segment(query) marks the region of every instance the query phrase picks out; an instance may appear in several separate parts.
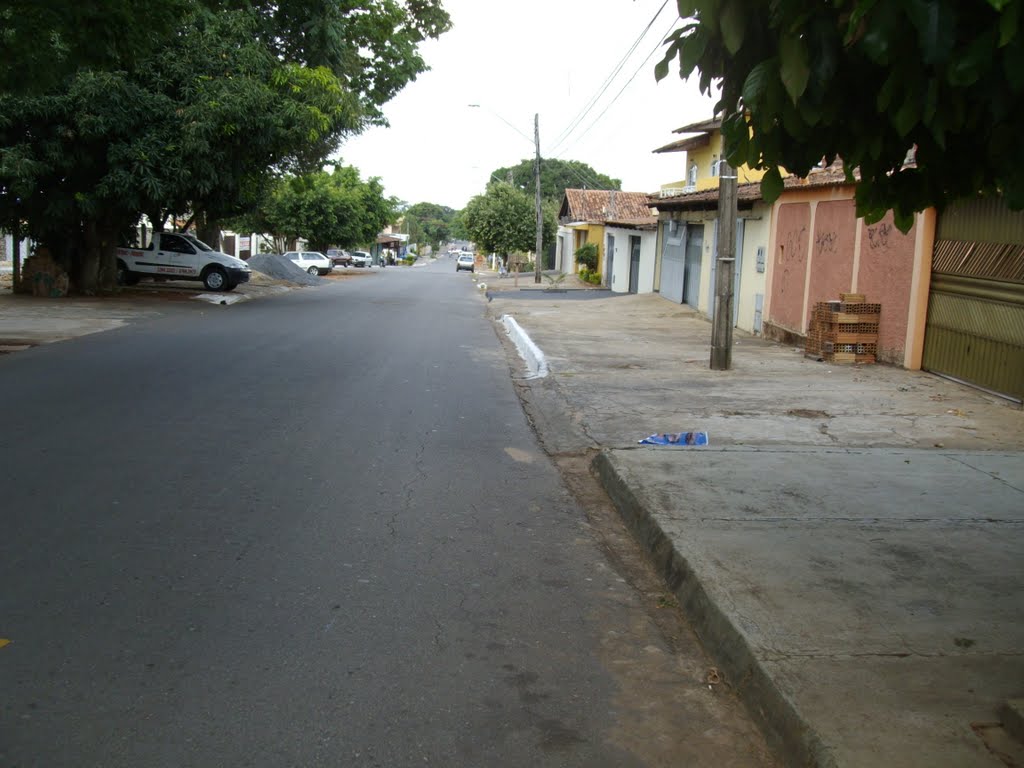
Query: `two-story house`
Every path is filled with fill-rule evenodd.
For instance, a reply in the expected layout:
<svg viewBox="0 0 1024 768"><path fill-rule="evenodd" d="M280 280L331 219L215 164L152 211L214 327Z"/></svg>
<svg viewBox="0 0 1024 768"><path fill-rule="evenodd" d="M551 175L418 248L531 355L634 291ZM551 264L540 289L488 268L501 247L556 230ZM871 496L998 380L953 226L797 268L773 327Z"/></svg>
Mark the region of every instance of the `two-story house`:
<svg viewBox="0 0 1024 768"><path fill-rule="evenodd" d="M718 189L723 162L721 120L711 119L684 126L673 132L687 136L653 151L674 156L682 152L682 162L675 164L686 173L682 180L663 185L659 193L649 201L658 211L658 254L655 283L661 295L674 302L685 303L709 316L713 313L718 229ZM743 166L735 170L738 186L738 205L734 297L734 321L736 326L751 333L760 333L765 291L766 256L772 209L761 200L760 183L763 172Z"/></svg>

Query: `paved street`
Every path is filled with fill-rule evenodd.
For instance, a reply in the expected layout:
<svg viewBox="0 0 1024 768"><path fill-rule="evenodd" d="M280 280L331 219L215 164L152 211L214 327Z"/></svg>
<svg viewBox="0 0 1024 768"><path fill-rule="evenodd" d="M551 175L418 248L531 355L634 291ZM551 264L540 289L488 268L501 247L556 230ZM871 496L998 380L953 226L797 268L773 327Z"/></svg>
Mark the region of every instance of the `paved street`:
<svg viewBox="0 0 1024 768"><path fill-rule="evenodd" d="M194 302L155 303L149 316L108 316L115 329L0 356L4 508L0 555L0 760L2 766L529 766L771 766L762 737L682 620L671 596L635 562L639 558L599 505L582 508L538 444L519 404L504 346L485 316L485 297L444 258L429 268L382 270L371 276L222 307Z"/></svg>

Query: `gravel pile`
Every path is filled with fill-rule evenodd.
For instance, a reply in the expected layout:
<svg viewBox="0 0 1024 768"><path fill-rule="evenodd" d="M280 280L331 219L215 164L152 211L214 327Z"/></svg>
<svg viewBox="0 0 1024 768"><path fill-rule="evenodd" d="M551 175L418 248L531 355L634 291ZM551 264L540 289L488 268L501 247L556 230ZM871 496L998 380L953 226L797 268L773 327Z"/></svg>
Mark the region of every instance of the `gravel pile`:
<svg viewBox="0 0 1024 768"><path fill-rule="evenodd" d="M301 285L313 286L322 284L323 279L318 276L311 275L280 254L254 254L246 261L251 268L276 279L283 280Z"/></svg>

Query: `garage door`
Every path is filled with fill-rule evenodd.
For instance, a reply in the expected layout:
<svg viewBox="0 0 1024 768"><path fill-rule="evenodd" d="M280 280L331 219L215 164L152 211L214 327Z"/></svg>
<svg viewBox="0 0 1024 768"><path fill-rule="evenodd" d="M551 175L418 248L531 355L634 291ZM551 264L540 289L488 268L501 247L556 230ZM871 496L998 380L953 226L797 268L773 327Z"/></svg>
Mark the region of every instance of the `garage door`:
<svg viewBox="0 0 1024 768"><path fill-rule="evenodd" d="M1024 400L1024 214L1010 211L998 200L978 200L961 202L951 206L940 216L937 228L922 365L925 369L952 377L1019 400Z"/></svg>
<svg viewBox="0 0 1024 768"><path fill-rule="evenodd" d="M664 228L661 280L659 291L660 295L676 303L682 304L685 273L685 259L684 244L686 226L681 222L675 220L662 223Z"/></svg>

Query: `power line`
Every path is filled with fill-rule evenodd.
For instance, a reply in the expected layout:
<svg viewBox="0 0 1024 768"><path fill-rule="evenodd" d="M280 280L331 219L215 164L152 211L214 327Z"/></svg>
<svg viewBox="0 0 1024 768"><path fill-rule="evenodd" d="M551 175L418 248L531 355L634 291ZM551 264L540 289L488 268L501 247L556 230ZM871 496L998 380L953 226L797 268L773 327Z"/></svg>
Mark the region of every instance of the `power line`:
<svg viewBox="0 0 1024 768"><path fill-rule="evenodd" d="M560 145L564 143L595 106L625 65L649 31L669 2L666 0L648 23L639 36L629 48L596 93L581 111L562 132L551 147L553 153Z"/></svg>
<svg viewBox="0 0 1024 768"><path fill-rule="evenodd" d="M622 94L629 86L663 44L665 38L676 25L676 20L673 23L630 78L604 109L590 124L582 133L578 135L573 143L565 148L557 157L560 157L579 142L601 119L615 103Z"/></svg>

